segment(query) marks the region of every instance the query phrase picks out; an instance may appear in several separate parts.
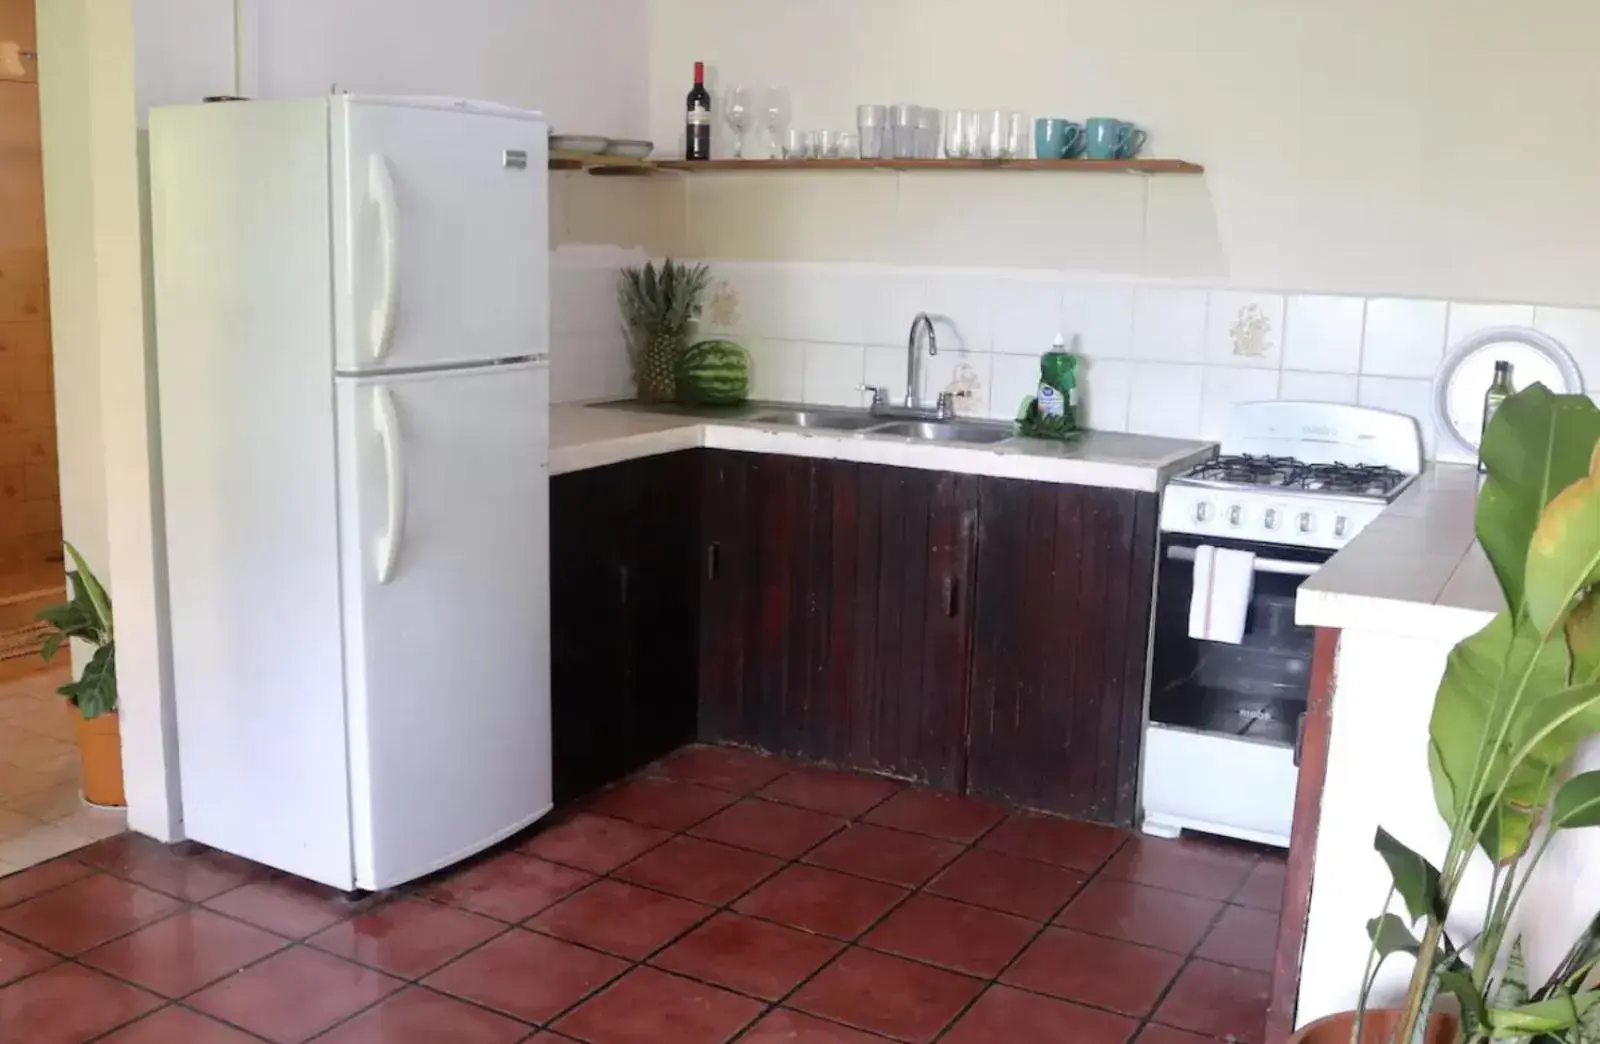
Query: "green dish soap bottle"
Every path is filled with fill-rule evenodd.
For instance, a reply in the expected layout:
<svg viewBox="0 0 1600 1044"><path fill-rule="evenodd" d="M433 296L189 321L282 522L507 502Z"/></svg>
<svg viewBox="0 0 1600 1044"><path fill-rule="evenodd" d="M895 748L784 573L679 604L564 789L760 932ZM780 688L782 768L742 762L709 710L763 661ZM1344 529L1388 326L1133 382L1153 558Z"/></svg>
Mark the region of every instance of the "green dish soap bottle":
<svg viewBox="0 0 1600 1044"><path fill-rule="evenodd" d="M1067 350L1064 337L1058 333L1050 350L1041 356L1041 375L1036 395L1025 400L1018 418L1019 433L1027 437L1064 440L1075 437L1079 431L1077 423L1078 396L1076 373L1077 359Z"/></svg>

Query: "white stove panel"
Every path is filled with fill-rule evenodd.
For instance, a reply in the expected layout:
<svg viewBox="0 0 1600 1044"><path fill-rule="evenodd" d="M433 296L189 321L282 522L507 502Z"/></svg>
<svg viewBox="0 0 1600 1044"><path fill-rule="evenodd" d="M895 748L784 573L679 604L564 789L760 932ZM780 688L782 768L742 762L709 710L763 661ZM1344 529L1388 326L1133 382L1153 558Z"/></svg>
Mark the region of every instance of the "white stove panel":
<svg viewBox="0 0 1600 1044"><path fill-rule="evenodd" d="M1309 496L1289 496L1245 488L1228 489L1193 486L1174 481L1164 489L1159 530L1331 550L1341 549L1382 512L1384 502Z"/></svg>
<svg viewBox="0 0 1600 1044"><path fill-rule="evenodd" d="M1416 419L1403 414L1352 405L1296 401L1242 403L1232 408L1220 450L1224 454L1289 457L1308 463L1342 463L1350 465L1383 465L1413 476L1421 471L1421 441Z"/></svg>

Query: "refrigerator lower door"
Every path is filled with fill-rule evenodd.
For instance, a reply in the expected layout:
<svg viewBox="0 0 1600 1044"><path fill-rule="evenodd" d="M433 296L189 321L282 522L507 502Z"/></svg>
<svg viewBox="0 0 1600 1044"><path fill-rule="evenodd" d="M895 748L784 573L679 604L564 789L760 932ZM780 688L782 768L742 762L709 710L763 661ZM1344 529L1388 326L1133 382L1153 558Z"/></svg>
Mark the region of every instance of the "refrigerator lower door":
<svg viewBox="0 0 1600 1044"><path fill-rule="evenodd" d="M344 373L451 366L471 362L548 354L549 348L547 123L535 118L342 97L332 102L330 134L337 371Z"/></svg>
<svg viewBox="0 0 1600 1044"><path fill-rule="evenodd" d="M400 884L452 864L524 828L551 808L548 553L548 367L542 363L337 380L341 533L355 875L358 887L375 890Z"/></svg>

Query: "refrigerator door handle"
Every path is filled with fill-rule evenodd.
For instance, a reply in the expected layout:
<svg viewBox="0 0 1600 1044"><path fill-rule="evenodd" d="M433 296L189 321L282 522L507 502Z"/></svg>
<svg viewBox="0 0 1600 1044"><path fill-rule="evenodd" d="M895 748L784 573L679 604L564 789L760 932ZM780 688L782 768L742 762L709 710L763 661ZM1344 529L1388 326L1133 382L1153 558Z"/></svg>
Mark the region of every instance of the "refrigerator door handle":
<svg viewBox="0 0 1600 1044"><path fill-rule="evenodd" d="M374 386L375 406L375 426L383 447L387 490L386 529L377 542L377 583L388 584L394 574L404 533L405 509L405 472L400 429L392 392L385 385Z"/></svg>
<svg viewBox="0 0 1600 1044"><path fill-rule="evenodd" d="M392 173L388 159L380 153L374 153L369 159L369 188L377 211L381 271L380 294L371 319L372 361L380 361L386 356L393 336L399 300L398 233L398 203Z"/></svg>

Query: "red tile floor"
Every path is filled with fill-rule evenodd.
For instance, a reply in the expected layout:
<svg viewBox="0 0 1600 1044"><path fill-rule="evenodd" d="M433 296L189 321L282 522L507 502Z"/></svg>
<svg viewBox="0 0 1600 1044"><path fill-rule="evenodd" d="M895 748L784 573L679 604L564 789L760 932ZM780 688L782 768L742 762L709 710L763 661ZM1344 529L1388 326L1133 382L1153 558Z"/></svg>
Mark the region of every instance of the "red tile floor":
<svg viewBox="0 0 1600 1044"><path fill-rule="evenodd" d="M475 863L407 889L355 901L196 845L171 848L125 834L0 880L0 1040L30 1044L239 1044L262 1040L287 1044L512 1044L516 1042L614 1044L881 1044L885 1040L958 1044L1200 1044L1221 1039L1260 1044L1283 863L1254 849L1147 839L1105 827L1021 814L877 778L810 768L732 750L690 747Z"/></svg>

